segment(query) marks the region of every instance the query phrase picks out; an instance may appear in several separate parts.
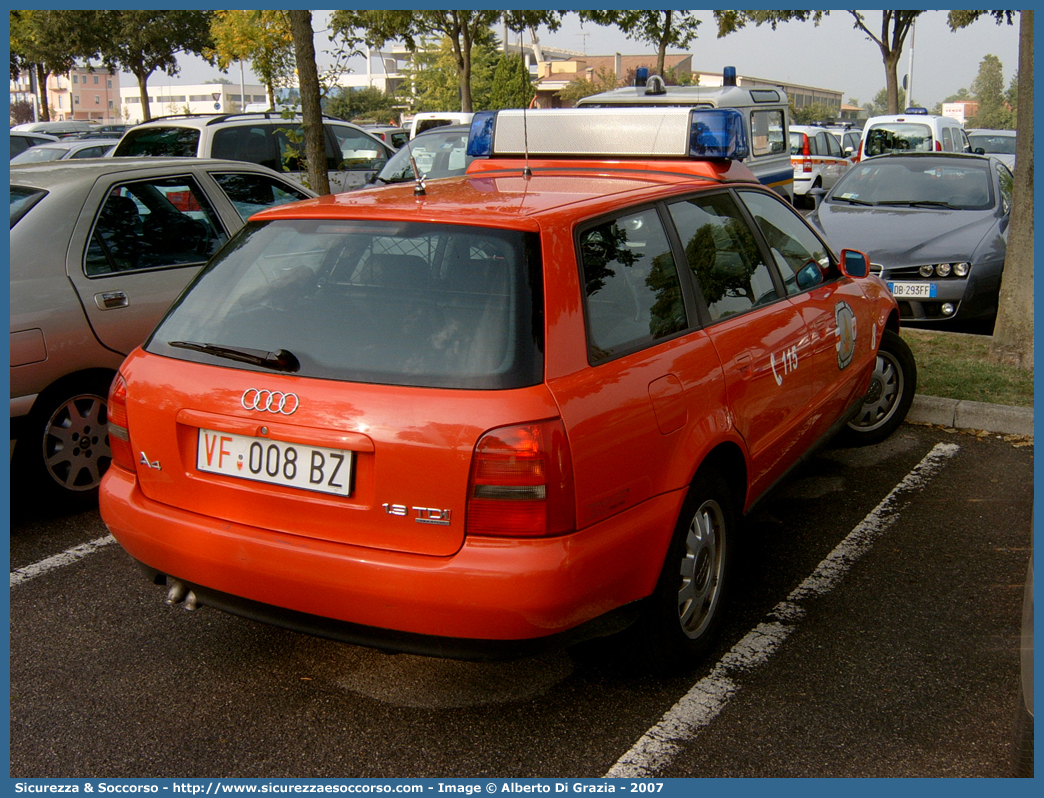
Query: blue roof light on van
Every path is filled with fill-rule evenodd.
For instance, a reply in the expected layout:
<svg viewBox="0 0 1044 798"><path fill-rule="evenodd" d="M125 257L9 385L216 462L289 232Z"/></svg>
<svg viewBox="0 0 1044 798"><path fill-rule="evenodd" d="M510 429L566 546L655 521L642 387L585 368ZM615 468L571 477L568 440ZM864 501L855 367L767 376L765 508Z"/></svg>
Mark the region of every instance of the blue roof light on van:
<svg viewBox="0 0 1044 798"><path fill-rule="evenodd" d="M643 107L615 108L552 109L488 111L477 113L471 123L467 152L469 157L520 156L728 159L741 160L749 155L749 145L742 112L729 108Z"/></svg>
<svg viewBox="0 0 1044 798"><path fill-rule="evenodd" d="M928 111L925 107L921 107L912 106L905 109L904 113L908 114L923 115L928 115Z"/></svg>

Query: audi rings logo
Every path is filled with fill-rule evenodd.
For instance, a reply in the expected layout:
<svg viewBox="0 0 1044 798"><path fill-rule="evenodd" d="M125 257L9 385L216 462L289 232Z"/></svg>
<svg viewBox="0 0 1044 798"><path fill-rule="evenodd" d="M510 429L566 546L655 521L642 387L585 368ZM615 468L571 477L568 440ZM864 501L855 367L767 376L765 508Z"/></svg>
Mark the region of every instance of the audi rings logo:
<svg viewBox="0 0 1044 798"><path fill-rule="evenodd" d="M293 414L298 408L300 403L297 395L293 393L284 393L276 391L262 390L252 388L246 390L242 396L241 403L245 409L287 415Z"/></svg>

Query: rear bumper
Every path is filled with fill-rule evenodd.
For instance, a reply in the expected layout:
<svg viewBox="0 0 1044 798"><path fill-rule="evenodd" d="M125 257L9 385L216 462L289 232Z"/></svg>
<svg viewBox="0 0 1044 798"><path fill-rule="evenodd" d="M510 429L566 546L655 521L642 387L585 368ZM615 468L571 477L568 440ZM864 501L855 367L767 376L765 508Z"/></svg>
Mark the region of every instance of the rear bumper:
<svg viewBox="0 0 1044 798"><path fill-rule="evenodd" d="M114 466L104 477L99 504L104 521L120 544L150 572L176 578L194 589L203 604L289 628L386 649L471 658L525 653L536 642L606 633L618 618L608 615L652 593L685 491L663 495L595 526L565 537L530 540L469 538L453 557L436 557L389 552L321 541L228 523L148 500L139 490L134 475Z"/></svg>

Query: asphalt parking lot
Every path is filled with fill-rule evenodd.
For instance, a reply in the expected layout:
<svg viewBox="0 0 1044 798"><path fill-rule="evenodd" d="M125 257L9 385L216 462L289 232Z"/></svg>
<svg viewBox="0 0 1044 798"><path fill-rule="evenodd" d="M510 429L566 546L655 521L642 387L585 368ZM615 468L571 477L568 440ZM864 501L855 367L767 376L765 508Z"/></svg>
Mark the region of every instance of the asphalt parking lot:
<svg viewBox="0 0 1044 798"><path fill-rule="evenodd" d="M97 512L51 516L13 496L11 543L11 777L602 777L1002 777L1010 774L1009 750L1017 684L1022 585L1030 549L1033 493L1033 439L907 425L883 444L865 449L822 449L748 519L733 600L719 644L710 657L686 674L658 679L619 665L621 651L613 640L508 663L468 663L386 654L270 628L204 608L193 613L165 606L162 589L147 583L118 545L109 543Z"/></svg>

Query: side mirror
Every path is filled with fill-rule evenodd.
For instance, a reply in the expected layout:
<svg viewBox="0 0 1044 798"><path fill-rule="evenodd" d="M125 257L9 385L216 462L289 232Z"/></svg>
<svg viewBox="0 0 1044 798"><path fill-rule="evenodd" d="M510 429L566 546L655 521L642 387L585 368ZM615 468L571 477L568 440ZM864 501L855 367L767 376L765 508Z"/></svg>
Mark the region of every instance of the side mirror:
<svg viewBox="0 0 1044 798"><path fill-rule="evenodd" d="M976 147L978 148L974 148L973 152L978 155L985 155L985 149L981 147Z"/></svg>
<svg viewBox="0 0 1044 798"><path fill-rule="evenodd" d="M841 251L841 257L840 268L843 274L852 278L864 278L868 276L870 272L870 265L869 260L865 254L856 250L846 249Z"/></svg>
<svg viewBox="0 0 1044 798"><path fill-rule="evenodd" d="M817 186L809 190L809 194L813 197L813 210L818 209L827 192L822 186Z"/></svg>

